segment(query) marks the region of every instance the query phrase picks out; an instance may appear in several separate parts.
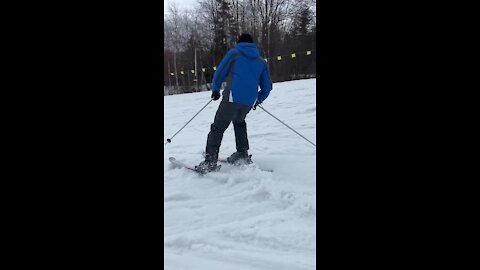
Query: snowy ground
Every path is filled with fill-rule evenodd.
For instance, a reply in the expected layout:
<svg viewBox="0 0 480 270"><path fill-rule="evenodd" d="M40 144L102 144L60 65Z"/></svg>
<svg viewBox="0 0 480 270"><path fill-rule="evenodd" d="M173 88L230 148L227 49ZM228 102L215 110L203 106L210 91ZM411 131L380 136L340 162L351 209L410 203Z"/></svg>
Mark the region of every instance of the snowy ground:
<svg viewBox="0 0 480 270"><path fill-rule="evenodd" d="M195 165L201 162L208 132L220 101L214 101L165 147L164 158L165 167L164 176L164 268L168 270L215 270L219 269L278 270L316 269L316 182L315 148L262 110L251 111L246 118L251 152L257 167L273 170L273 172L262 171L256 168L239 168L223 165L220 171L201 176L185 169L171 168L167 157L172 156L188 164ZM274 84L274 88L263 107L312 141L316 142L316 78ZM210 91L164 97L165 113L164 142L186 123L193 115L210 100ZM220 157L226 157L235 151L234 127L230 125L225 133L220 152Z"/></svg>

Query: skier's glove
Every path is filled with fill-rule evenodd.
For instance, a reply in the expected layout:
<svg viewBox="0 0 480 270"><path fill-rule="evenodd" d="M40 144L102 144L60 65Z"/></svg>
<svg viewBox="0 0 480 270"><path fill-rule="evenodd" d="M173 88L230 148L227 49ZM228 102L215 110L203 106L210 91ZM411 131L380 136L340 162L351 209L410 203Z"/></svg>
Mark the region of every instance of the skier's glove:
<svg viewBox="0 0 480 270"><path fill-rule="evenodd" d="M256 108L260 103L261 105L262 101L257 100L254 106L253 105L253 110L256 110Z"/></svg>
<svg viewBox="0 0 480 270"><path fill-rule="evenodd" d="M211 98L215 101L219 99L221 95L220 96L220 92L213 91L212 94Z"/></svg>

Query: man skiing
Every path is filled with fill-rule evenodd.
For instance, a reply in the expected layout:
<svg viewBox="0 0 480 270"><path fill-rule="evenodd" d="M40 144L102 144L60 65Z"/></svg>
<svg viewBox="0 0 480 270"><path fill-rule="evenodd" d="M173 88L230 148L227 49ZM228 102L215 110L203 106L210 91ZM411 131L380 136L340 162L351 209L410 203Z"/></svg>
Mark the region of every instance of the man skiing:
<svg viewBox="0 0 480 270"><path fill-rule="evenodd" d="M223 97L217 111L207 139L205 160L194 168L199 172L204 173L212 171L217 169L218 155L224 132L233 121L237 151L226 160L230 163L236 163L240 161L250 162L250 158L248 154L249 146L247 135L247 129L245 119L250 110L265 101L272 89L272 84L269 73L267 64L260 54L250 34L242 34L237 42L237 46L228 52L220 63L214 75L212 83L212 99L217 101L220 97L220 89L223 82L227 82L223 92ZM260 91L257 90L260 85Z"/></svg>

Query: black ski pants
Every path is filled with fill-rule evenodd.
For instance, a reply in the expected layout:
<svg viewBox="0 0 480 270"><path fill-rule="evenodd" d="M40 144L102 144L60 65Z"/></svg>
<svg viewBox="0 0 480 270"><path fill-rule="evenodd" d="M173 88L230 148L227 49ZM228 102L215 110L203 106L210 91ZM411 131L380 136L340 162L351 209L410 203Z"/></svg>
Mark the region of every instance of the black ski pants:
<svg viewBox="0 0 480 270"><path fill-rule="evenodd" d="M223 101L221 102L215 116L214 122L211 127L207 140L206 151L206 159L213 161L218 161L218 154L225 130L227 129L231 122L233 122L236 142L236 149L240 152L244 151L245 152L249 150L249 145L247 135L247 128L245 119L252 107L240 104Z"/></svg>

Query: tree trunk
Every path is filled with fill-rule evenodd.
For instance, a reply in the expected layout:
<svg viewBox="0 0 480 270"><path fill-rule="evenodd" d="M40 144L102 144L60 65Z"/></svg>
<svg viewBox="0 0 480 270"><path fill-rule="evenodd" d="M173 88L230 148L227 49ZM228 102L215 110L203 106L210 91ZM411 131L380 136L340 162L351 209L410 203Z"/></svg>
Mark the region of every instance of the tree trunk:
<svg viewBox="0 0 480 270"><path fill-rule="evenodd" d="M178 93L179 93L179 88L178 73L176 61L176 53L174 50L174 65L175 73L176 85L175 92Z"/></svg>

